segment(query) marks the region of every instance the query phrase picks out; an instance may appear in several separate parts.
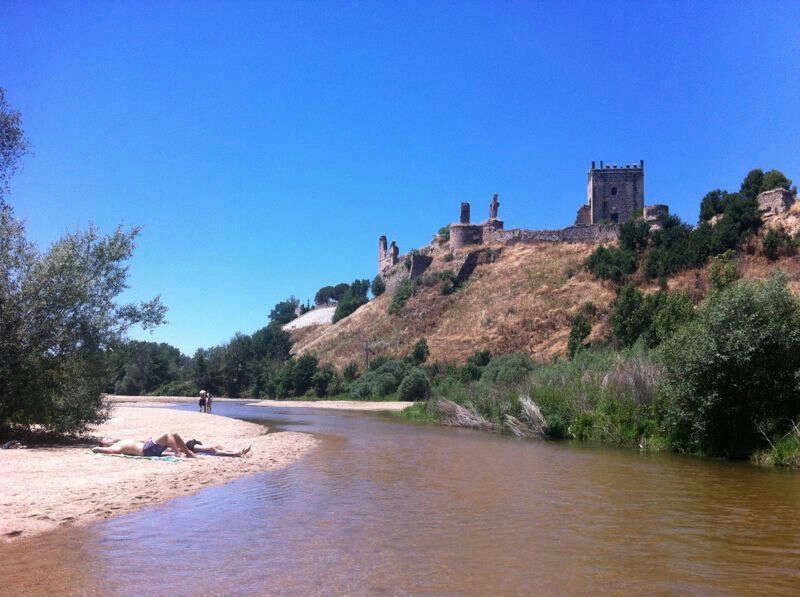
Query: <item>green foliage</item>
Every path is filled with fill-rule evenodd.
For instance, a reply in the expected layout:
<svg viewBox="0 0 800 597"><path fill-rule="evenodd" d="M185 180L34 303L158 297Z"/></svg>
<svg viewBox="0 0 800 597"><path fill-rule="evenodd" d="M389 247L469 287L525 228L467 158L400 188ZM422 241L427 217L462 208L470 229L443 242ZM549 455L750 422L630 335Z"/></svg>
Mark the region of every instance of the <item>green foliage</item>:
<svg viewBox="0 0 800 597"><path fill-rule="evenodd" d="M645 296L634 284L630 283L622 287L612 306L611 326L615 336L621 347L631 347L640 339L649 347L653 347L664 341L681 325L693 317L694 310L690 298L683 293L672 293L661 291Z"/></svg>
<svg viewBox="0 0 800 597"><path fill-rule="evenodd" d="M709 220L716 215L724 212L725 206L729 193L720 189L716 189L706 194L701 201L700 210L700 220L701 222Z"/></svg>
<svg viewBox="0 0 800 597"><path fill-rule="evenodd" d="M332 319L332 323L335 323L351 314L360 307L368 302L367 298L364 296L357 295L352 292L348 292L337 305Z"/></svg>
<svg viewBox="0 0 800 597"><path fill-rule="evenodd" d="M390 303L388 310L390 314L398 314L405 306L410 297L414 294L416 287L414 280L406 279L401 282Z"/></svg>
<svg viewBox="0 0 800 597"><path fill-rule="evenodd" d="M633 345L638 339L643 334L649 329L652 323L652 313L644 296L633 283L629 283L621 288L612 306L611 326L615 336L621 346L625 347Z"/></svg>
<svg viewBox="0 0 800 597"><path fill-rule="evenodd" d="M410 356L412 362L418 365L424 363L427 359L430 353L428 345L426 339L422 338L416 342L412 348Z"/></svg>
<svg viewBox="0 0 800 597"><path fill-rule="evenodd" d="M477 351L472 355L468 359L468 364L473 364L478 367L484 367L490 363L491 359L491 353L487 350L482 351Z"/></svg>
<svg viewBox="0 0 800 597"><path fill-rule="evenodd" d="M763 184L764 174L761 169L752 169L743 180L739 192L745 197L752 200L755 200L758 194L763 191Z"/></svg>
<svg viewBox="0 0 800 597"><path fill-rule="evenodd" d="M668 406L667 429L673 446L683 450L735 456L744 455L763 445L765 437L774 437L787 431L790 419L798 416L798 374L800 370L800 305L788 289L784 276L777 275L766 281L742 280L712 295L694 320L681 328L663 347L662 352L667 375L664 391Z"/></svg>
<svg viewBox="0 0 800 597"><path fill-rule="evenodd" d="M174 380L160 386L148 394L155 396L168 396L191 397L197 396L200 389L197 385L190 381Z"/></svg>
<svg viewBox="0 0 800 597"><path fill-rule="evenodd" d="M297 317L296 311L300 304L299 300L292 296L287 299L276 304L269 314L269 318L271 322L281 325L288 323Z"/></svg>
<svg viewBox="0 0 800 597"><path fill-rule="evenodd" d="M787 190L790 190L792 186L792 181L785 176L780 170L770 170L765 173L762 180L761 191L762 192L778 188L783 188Z"/></svg>
<svg viewBox="0 0 800 597"><path fill-rule="evenodd" d="M387 359L382 361L376 368L368 370L358 379L351 383L349 391L354 398L363 400L383 398L397 391L398 387L409 370L410 365L400 360Z"/></svg>
<svg viewBox="0 0 800 597"><path fill-rule="evenodd" d="M441 237L446 241L450 241L450 224L443 226L439 229L437 234Z"/></svg>
<svg viewBox="0 0 800 597"><path fill-rule="evenodd" d="M659 298L652 303L655 307L652 316L652 330L649 335L651 347L663 343L668 339L683 325L693 319L695 312L693 303L687 294L680 292L663 292L658 294Z"/></svg>
<svg viewBox="0 0 800 597"><path fill-rule="evenodd" d="M430 397L431 389L430 381L424 371L420 367L415 367L408 372L402 380L397 390L398 399L402 401L417 401L426 400Z"/></svg>
<svg viewBox="0 0 800 597"><path fill-rule="evenodd" d="M28 150L28 143L21 125L21 115L8 104L5 97L5 89L0 86L0 199L8 192L10 179L17 170L19 162Z"/></svg>
<svg viewBox="0 0 800 597"><path fill-rule="evenodd" d="M634 272L636 268L636 260L635 253L628 249L621 248L600 246L589 256L584 266L597 277L614 281L618 283L622 283L628 275Z"/></svg>
<svg viewBox="0 0 800 597"><path fill-rule="evenodd" d="M106 390L111 393L125 395L143 395L153 392L156 388L185 376L188 372L189 359L183 356L178 349L164 343L131 341L105 351L109 375Z"/></svg>
<svg viewBox="0 0 800 597"><path fill-rule="evenodd" d="M712 259L711 267L709 269L709 278L712 288L719 290L728 286L740 278L739 264L734 251L728 250Z"/></svg>
<svg viewBox="0 0 800 597"><path fill-rule="evenodd" d="M782 255L793 255L795 252L795 246L792 239L781 226L774 228L770 228L766 233L763 240L763 250L764 254L769 260L773 261Z"/></svg>
<svg viewBox="0 0 800 597"><path fill-rule="evenodd" d="M358 378L359 371L357 363L354 361L350 361L345 366L342 371L342 375L345 381L349 382L353 381Z"/></svg>
<svg viewBox="0 0 800 597"><path fill-rule="evenodd" d="M58 432L80 431L104 418L100 395L109 380L105 348L120 346L130 325L141 324L147 329L164 322L165 309L157 298L141 304L120 305L116 301L126 287L127 262L132 255L138 228L127 231L118 228L112 235L101 236L94 228L66 235L41 254L26 239L23 224L15 219L11 207L0 198L0 424L40 425L46 430ZM2 160L15 160L14 154ZM0 116L4 107L0 100Z"/></svg>
<svg viewBox="0 0 800 597"><path fill-rule="evenodd" d="M312 386L314 377L317 371L318 360L315 354L303 354L296 360L292 369L292 388L295 396L300 396L306 393Z"/></svg>
<svg viewBox="0 0 800 597"><path fill-rule="evenodd" d="M381 295L385 292L386 287L384 281L380 275L376 275L371 284L371 291L373 296L377 297Z"/></svg>
<svg viewBox="0 0 800 597"><path fill-rule="evenodd" d="M505 355L501 355L492 359L484 368L481 378L481 382L487 383L504 384L512 384L517 383L523 380L529 371L533 370L533 363L528 355L523 353L510 353Z"/></svg>
<svg viewBox="0 0 800 597"><path fill-rule="evenodd" d="M591 334L591 324L588 319L583 313L579 313L573 318L568 343L568 348L567 350L569 358L572 359L579 348L581 348L583 341Z"/></svg>
<svg viewBox="0 0 800 597"><path fill-rule="evenodd" d="M418 423L433 423L437 421L436 415L433 411L429 402L419 402L410 406L409 406L395 415L405 420Z"/></svg>
<svg viewBox="0 0 800 597"><path fill-rule="evenodd" d="M318 368L311 379L311 382L315 392L318 397L326 397L329 393L329 389L336 376L335 372L332 367L328 366Z"/></svg>
<svg viewBox="0 0 800 597"><path fill-rule="evenodd" d="M454 255L452 252L448 252L450 253L445 254L443 258L444 262L450 262L454 260Z"/></svg>
<svg viewBox="0 0 800 597"><path fill-rule="evenodd" d="M650 224L644 220L636 219L623 223L620 227L619 233L620 245L621 248L636 253L641 253L647 248L648 244L650 228Z"/></svg>

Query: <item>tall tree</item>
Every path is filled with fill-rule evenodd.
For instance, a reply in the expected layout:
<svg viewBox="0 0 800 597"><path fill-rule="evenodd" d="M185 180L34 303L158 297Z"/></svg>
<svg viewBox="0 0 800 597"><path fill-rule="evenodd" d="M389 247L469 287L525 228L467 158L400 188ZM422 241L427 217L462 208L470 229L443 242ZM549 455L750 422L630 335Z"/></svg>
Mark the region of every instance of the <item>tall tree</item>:
<svg viewBox="0 0 800 597"><path fill-rule="evenodd" d="M0 87L0 198L9 191L9 180L17 170L21 159L28 149L28 143L21 125L21 115L7 103L4 88Z"/></svg>

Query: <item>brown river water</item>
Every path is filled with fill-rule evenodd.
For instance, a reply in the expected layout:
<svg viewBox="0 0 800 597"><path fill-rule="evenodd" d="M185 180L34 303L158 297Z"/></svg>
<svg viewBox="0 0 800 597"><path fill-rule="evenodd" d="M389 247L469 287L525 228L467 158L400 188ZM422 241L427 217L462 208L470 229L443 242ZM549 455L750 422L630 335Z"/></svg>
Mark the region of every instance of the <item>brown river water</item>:
<svg viewBox="0 0 800 597"><path fill-rule="evenodd" d="M336 411L269 409L220 402L215 412L318 435L322 445L288 469L257 475L83 528L67 529L0 547L0 594L163 595L298 594L539 594L612 593L800 594L800 473L763 469L742 463L529 441L464 430L407 424L382 415Z"/></svg>

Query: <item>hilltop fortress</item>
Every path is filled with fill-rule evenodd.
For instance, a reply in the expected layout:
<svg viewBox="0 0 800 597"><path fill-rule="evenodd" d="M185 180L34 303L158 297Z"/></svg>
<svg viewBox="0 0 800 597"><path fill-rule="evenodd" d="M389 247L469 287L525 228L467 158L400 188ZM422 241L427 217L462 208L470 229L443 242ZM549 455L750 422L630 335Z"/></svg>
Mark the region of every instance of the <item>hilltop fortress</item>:
<svg viewBox="0 0 800 597"><path fill-rule="evenodd" d="M503 220L498 217L500 204L498 195L494 194L489 206L488 218L481 223L471 223L471 208L468 202L461 203L459 220L449 225L449 239L436 234L430 244L403 257L403 261L410 277L415 278L424 271L433 259L433 254L444 249L450 251L488 244L556 242L602 243L617 240L619 225L640 216L654 223L660 217L668 214L668 206L661 204L644 207L644 163L641 159L638 164L621 166L592 162L587 179L587 202L578 209L574 225L556 230L505 229ZM387 246L387 236L381 236L379 240L378 271L383 277L396 278L395 266L401 261L398 246L394 240Z"/></svg>

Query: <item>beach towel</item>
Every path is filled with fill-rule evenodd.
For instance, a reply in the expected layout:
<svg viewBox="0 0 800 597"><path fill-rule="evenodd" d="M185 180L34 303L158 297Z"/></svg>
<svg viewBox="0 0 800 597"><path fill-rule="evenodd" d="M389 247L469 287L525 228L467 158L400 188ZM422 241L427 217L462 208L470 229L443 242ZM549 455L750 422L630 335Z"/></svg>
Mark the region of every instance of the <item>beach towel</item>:
<svg viewBox="0 0 800 597"><path fill-rule="evenodd" d="M91 450L89 451L92 455L99 456L106 456L119 457L131 459L143 459L148 460L165 462L176 463L180 462L179 458L172 456L137 456L118 454L107 454L92 452Z"/></svg>

